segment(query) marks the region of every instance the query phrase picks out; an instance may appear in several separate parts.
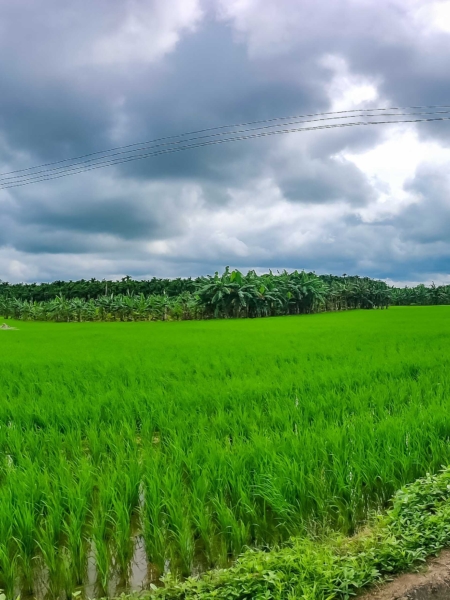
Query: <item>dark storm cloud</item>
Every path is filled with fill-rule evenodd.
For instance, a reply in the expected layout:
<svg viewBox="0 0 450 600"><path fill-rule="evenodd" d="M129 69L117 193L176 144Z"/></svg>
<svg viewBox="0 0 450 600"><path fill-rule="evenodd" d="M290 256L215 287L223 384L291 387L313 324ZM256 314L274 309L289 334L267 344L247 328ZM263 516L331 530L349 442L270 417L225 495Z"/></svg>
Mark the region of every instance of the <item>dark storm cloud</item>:
<svg viewBox="0 0 450 600"><path fill-rule="evenodd" d="M135 241L168 238L182 231L184 224L186 207L189 202L179 187L173 186L168 187L155 184L136 190L131 187L117 186L119 189L109 186L107 179L99 186L93 177L82 185L72 187L69 180L65 181L66 185L55 190L49 184L38 194L30 188L24 188L18 192L16 202L4 206L3 214L10 224L3 232L3 240L19 250L27 252L69 252L110 251L113 246L97 236L109 236L109 240Z"/></svg>
<svg viewBox="0 0 450 600"><path fill-rule="evenodd" d="M282 164L275 164L272 169L275 177L277 172L280 187L286 199L295 202L304 202L321 204L342 201L358 206L363 205L377 197L373 189L369 184L366 178L354 164L347 161L338 160L328 157L321 160L310 160L306 157L300 157L295 161L290 160L288 174Z"/></svg>
<svg viewBox="0 0 450 600"><path fill-rule="evenodd" d="M64 5L56 0L0 2L0 159L2 172L111 147L193 130L281 116L326 112L339 100L339 84L372 85L385 105L449 104L450 35L427 26L427 2L394 0L388 3L348 0L337 3L287 0L237 2L174 0L172 6L159 0L103 0ZM420 169L405 191L418 200L393 214L367 220L360 211L372 205L387 185L371 179L343 155L367 151L389 137L388 129L365 127L298 134L209 147L163 156L25 188L0 191L0 212L4 225L0 230L0 277L39 279L50 274L71 278L85 269L101 269L97 276L120 273L173 275L208 272L229 263L244 267L296 267L411 279L411 273L447 272L449 220L445 172ZM428 124L417 129L422 139L448 146L449 125ZM274 208L257 217L259 206ZM324 205L331 210L340 207L329 220ZM362 106L378 105L379 101L364 100ZM316 205L317 212L295 212ZM284 221L279 215L291 211L293 216Z"/></svg>
<svg viewBox="0 0 450 600"><path fill-rule="evenodd" d="M418 202L408 207L398 218L393 221L400 233L401 239L424 245L450 242L450 181L448 165L442 166L435 166L427 165L418 169L414 178L407 184L407 189L418 197Z"/></svg>

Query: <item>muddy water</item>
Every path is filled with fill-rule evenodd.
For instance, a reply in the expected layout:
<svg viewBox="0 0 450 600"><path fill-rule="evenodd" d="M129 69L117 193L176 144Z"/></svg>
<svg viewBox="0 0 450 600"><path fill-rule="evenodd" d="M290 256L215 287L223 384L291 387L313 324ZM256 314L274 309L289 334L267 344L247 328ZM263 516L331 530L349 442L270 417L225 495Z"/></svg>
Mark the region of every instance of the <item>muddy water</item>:
<svg viewBox="0 0 450 600"><path fill-rule="evenodd" d="M158 586L162 585L160 578L164 573L159 570L157 566L148 562L142 537L135 538L133 558L131 562L127 577L113 572L110 579L107 592L109 596L116 596L123 592L137 591L149 588L151 583ZM97 569L95 563L95 558L92 554L88 559L87 579L86 583L80 590L83 596L90 598L100 595L105 592L98 583ZM166 564L166 571L170 565Z"/></svg>
<svg viewBox="0 0 450 600"><path fill-rule="evenodd" d="M155 565L148 562L142 537L138 536L134 541L134 548L133 557L126 575L121 574L112 566L107 589L105 590L99 582L95 558L95 549L91 545L91 551L88 557L85 582L82 586L76 587L74 591L80 591L83 598L89 598L119 595L123 592L137 591L148 589L151 584L158 586L162 585L160 578L164 573ZM16 592L24 600L44 600L57 599L64 600L67 596L64 589L64 583L60 581L51 581L47 570L38 559L35 566L32 592L23 585L19 584ZM167 571L171 566L167 560L165 570Z"/></svg>
<svg viewBox="0 0 450 600"><path fill-rule="evenodd" d="M82 598L95 598L119 596L123 592L140 591L148 589L153 585L159 587L163 585L161 578L170 571L177 573L177 566L167 559L162 569L156 565L148 562L143 539L141 535L135 535L134 540L133 556L126 574L120 573L120 569L116 567L113 560L109 575L107 589L102 587L95 560L95 545L91 543L87 561L86 574L83 585L74 587L70 583L65 586L63 579L51 580L47 569L40 558L36 559L34 568L32 590L22 583L17 586L16 596L20 595L22 600L64 600L71 597L71 592L80 591ZM203 550L199 549L196 553L191 575L197 575L209 569ZM224 567L232 565L231 559L225 559Z"/></svg>

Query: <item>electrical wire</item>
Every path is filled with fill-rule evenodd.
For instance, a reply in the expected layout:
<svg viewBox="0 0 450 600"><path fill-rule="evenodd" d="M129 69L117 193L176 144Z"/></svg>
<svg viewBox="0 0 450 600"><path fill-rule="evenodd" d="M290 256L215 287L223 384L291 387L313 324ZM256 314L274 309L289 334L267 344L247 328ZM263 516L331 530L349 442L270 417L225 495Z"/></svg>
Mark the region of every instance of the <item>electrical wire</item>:
<svg viewBox="0 0 450 600"><path fill-rule="evenodd" d="M9 174L0 175L0 186L19 181L42 174L48 174L58 171L70 173L73 170L83 165L90 165L90 163L103 164L101 161L110 161L113 157L125 154L159 148L163 146L167 146L179 144L226 135L234 135L257 131L281 126L285 127L298 124L302 124L348 118L365 117L363 118L373 117L378 118L382 115L370 114L353 114L345 116L337 116L301 121L292 121L281 124L272 124L254 128L237 130L224 132L224 131L206 135L199 136L183 140L179 139L149 146L145 144L132 150L124 150L105 156L84 160L78 163L46 169L32 173L26 173L18 175L8 176ZM391 116L411 116L426 115L449 114L450 110L444 111L423 112L415 113L383 113L382 117Z"/></svg>
<svg viewBox="0 0 450 600"><path fill-rule="evenodd" d="M450 105L424 105L422 106L376 108L358 109L317 113L284 117L275 117L275 118L244 122L243 123L206 128L189 132L158 138L152 140L120 146L106 150L90 153L67 159L63 159L26 168L3 173L0 173L0 177L7 175L28 171L44 167L82 159L91 156L103 154L136 146L148 144L166 140L179 138L190 135L194 135L210 131L216 131L231 128L280 121L320 116L335 115L342 115L346 114L350 117L356 116L348 113L380 112L394 110L418 110L435 108L450 108Z"/></svg>
<svg viewBox="0 0 450 600"><path fill-rule="evenodd" d="M399 120L369 121L364 121L344 123L338 123L309 127L292 128L273 131L265 131L253 134L236 136L236 134L228 138L216 139L193 144L160 150L153 152L136 155L124 158L124 157L106 161L102 163L89 166L80 167L80 165L74 165L71 169L59 174L50 173L47 177L45 173L43 175L31 177L28 179L23 179L18 182L6 182L6 185L0 186L0 189L8 189L28 185L42 181L47 181L119 164L161 155L174 153L207 146L246 140L253 139L275 135L280 135L297 132L360 126L390 124L446 121L450 120L450 117L432 117L434 118Z"/></svg>

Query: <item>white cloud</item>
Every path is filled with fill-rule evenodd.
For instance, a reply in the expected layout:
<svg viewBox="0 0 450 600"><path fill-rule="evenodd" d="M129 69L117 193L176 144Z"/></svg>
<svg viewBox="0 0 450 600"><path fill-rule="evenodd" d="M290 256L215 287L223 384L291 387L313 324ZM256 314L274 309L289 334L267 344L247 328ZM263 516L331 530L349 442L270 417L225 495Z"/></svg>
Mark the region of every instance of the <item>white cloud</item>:
<svg viewBox="0 0 450 600"><path fill-rule="evenodd" d="M389 3L370 0L342 0L338 3L327 0L304 1L280 0L216 0L218 17L231 22L239 37L246 42L251 57L260 57L284 55L288 53L295 47L304 47L308 44L319 44L325 47L339 37L359 35L374 36L394 44L400 38L415 36L424 28L424 24L416 17L425 4L426 0L390 0Z"/></svg>
<svg viewBox="0 0 450 600"><path fill-rule="evenodd" d="M386 106L386 102L380 100L376 82L367 77L360 75L351 72L345 59L339 56L333 55L327 55L320 60L321 65L329 69L333 72L333 76L329 83L325 86L330 102L330 111L339 111L374 107L381 108Z"/></svg>
<svg viewBox="0 0 450 600"><path fill-rule="evenodd" d="M450 164L450 149L441 147L437 142L420 140L416 126L410 125L397 125L385 130L385 137L384 141L368 151L360 153L342 152L343 157L355 164L369 179L374 188L378 190L378 202L360 211L366 220L378 219L389 214L396 214L404 207L411 203L417 202L418 198L404 187L406 183L414 176L419 166L427 163L437 165Z"/></svg>
<svg viewBox="0 0 450 600"><path fill-rule="evenodd" d="M94 45L92 61L102 64L122 64L134 62L152 63L156 61L174 49L183 31L193 31L203 16L199 0L171 0L171 2L150 2L142 0L128 0L122 22L116 23L116 29L96 41Z"/></svg>
<svg viewBox="0 0 450 600"><path fill-rule="evenodd" d="M236 32L247 42L250 56L274 56L287 53L295 43L297 38L301 38L308 24L314 16L314 11L304 3L293 3L287 0L217 0L217 16L232 23Z"/></svg>
<svg viewBox="0 0 450 600"><path fill-rule="evenodd" d="M433 20L435 26L443 31L450 33L450 2L447 0L447 1L435 3L432 10Z"/></svg>
<svg viewBox="0 0 450 600"><path fill-rule="evenodd" d="M438 1L429 1L418 7L417 11L415 13L415 18L416 22L421 24L422 28L430 34L436 33L436 31L440 31L450 33L450 0L440 0Z"/></svg>

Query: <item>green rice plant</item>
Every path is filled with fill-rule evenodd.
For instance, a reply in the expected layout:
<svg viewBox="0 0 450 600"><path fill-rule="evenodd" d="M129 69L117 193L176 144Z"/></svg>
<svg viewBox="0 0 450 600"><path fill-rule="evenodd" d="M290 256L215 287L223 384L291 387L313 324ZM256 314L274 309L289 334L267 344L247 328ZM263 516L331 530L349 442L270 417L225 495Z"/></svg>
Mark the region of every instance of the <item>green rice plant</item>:
<svg viewBox="0 0 450 600"><path fill-rule="evenodd" d="M64 522L64 530L66 538L65 542L71 561L71 570L73 581L78 585L82 584L84 580L86 572L88 555L87 544L87 539L84 533L85 523L80 521L75 515L69 515Z"/></svg>
<svg viewBox="0 0 450 600"><path fill-rule="evenodd" d="M112 522L114 549L115 547L115 557L119 570L120 575L127 580L129 574L130 566L134 551L134 537L132 534L131 517L129 505L123 501L121 493L116 493L113 499L113 515L111 518Z"/></svg>
<svg viewBox="0 0 450 600"><path fill-rule="evenodd" d="M43 504L43 514L40 519L38 531L46 529L48 538L57 546L59 545L63 531L64 521L66 515L64 503L60 489L53 487L47 497Z"/></svg>
<svg viewBox="0 0 450 600"><path fill-rule="evenodd" d="M63 547L60 551L59 560L59 573L55 579L56 582L58 582L59 594L64 593L67 600L72 600L80 595L80 590L74 591L74 580L71 556L67 549Z"/></svg>
<svg viewBox="0 0 450 600"><path fill-rule="evenodd" d="M0 336L0 540L12 539L8 547L17 581L25 580L25 588L32 586L39 565L45 558L58 586L67 590L85 582L90 543L97 547L99 580L103 586L116 576L114 569L127 572L133 537L142 535L148 559L162 573L169 558L172 570L187 573L207 566L226 565L247 547L269 549L294 536L320 535L329 530L347 534L358 530L372 512L384 509L397 488L450 462L450 313L448 307L435 306L269 319L165 323L59 323L21 322L16 336ZM64 568L71 572L62 585Z"/></svg>
<svg viewBox="0 0 450 600"><path fill-rule="evenodd" d="M55 535L51 521L42 525L37 534L38 538L37 543L43 563L43 568L35 569L35 587L40 575L42 580L45 571L46 589L46 593L52 597L58 597L62 589L73 588L73 569L65 548L57 546L54 539ZM38 598L40 594L35 592Z"/></svg>
<svg viewBox="0 0 450 600"><path fill-rule="evenodd" d="M215 539L217 534L217 530L214 524L211 507L197 501L192 511L193 524L194 524L197 535L201 543L200 545L205 558L208 565L212 566L214 563L214 555Z"/></svg>
<svg viewBox="0 0 450 600"><path fill-rule="evenodd" d="M193 483L191 508L193 524L194 524L196 537L201 541L201 547L206 559L208 565L214 565L215 538L217 530L214 524L212 504L209 501L210 478L205 469Z"/></svg>
<svg viewBox="0 0 450 600"><path fill-rule="evenodd" d="M57 577L59 570L59 552L55 534L54 526L51 520L47 520L45 524L41 523L41 525L37 532L37 538L36 542L43 559L45 566L48 571L48 576L50 583Z"/></svg>
<svg viewBox="0 0 450 600"><path fill-rule="evenodd" d="M97 574L97 582L102 592L107 592L111 571L111 562L110 543L109 536L107 532L107 521L105 515L97 513L94 519L92 534L92 538L94 543L95 553L95 563Z"/></svg>
<svg viewBox="0 0 450 600"><path fill-rule="evenodd" d="M87 567L88 549L88 539L87 526L90 513L88 495L90 491L90 485L87 490L84 488L85 482L82 477L77 484L65 488L66 498L66 512L65 517L62 523L62 528L65 539L65 545L69 553L72 566L72 575L74 582L78 585L83 583Z"/></svg>
<svg viewBox="0 0 450 600"><path fill-rule="evenodd" d="M2 585L7 597L13 597L20 573L19 560L18 552L12 548L12 543L3 540L0 544L0 573Z"/></svg>
<svg viewBox="0 0 450 600"><path fill-rule="evenodd" d="M152 472L144 477L143 504L140 513L140 518L144 534L145 546L147 555L149 562L156 564L162 570L166 556L166 525L163 510L163 500L160 485L153 469Z"/></svg>
<svg viewBox="0 0 450 600"><path fill-rule="evenodd" d="M165 516L174 562L179 562L180 567L183 574L189 574L192 570L195 547L191 523L189 498L185 495L180 473L183 469L182 463L177 461L178 465L178 469L167 471L161 475L161 483L166 492L163 499Z"/></svg>
<svg viewBox="0 0 450 600"><path fill-rule="evenodd" d="M182 575L187 576L191 574L192 572L194 561L195 545L189 518L185 517L173 525L172 536L172 540L169 540L169 547L172 551L173 563L178 566Z"/></svg>
<svg viewBox="0 0 450 600"><path fill-rule="evenodd" d="M20 565L25 587L29 592L33 592L33 560L36 555L35 520L35 513L33 505L26 501L20 504L20 509L15 511L14 516L13 530L13 535L18 547L18 554L20 558Z"/></svg>
<svg viewBox="0 0 450 600"><path fill-rule="evenodd" d="M250 535L249 527L241 520L236 517L233 510L229 507L223 498L217 497L213 499L213 504L218 524L217 527L225 541L228 556L238 556L243 550L245 546L249 543Z"/></svg>

